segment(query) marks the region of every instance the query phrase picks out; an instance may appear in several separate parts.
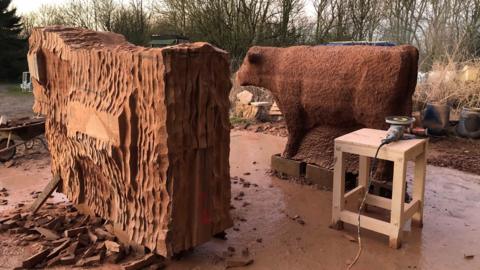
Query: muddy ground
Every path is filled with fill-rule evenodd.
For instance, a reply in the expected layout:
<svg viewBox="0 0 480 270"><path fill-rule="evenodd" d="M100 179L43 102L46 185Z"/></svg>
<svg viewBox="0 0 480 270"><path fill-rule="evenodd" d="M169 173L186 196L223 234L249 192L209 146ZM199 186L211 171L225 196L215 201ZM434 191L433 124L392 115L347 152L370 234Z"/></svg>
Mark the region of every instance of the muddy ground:
<svg viewBox="0 0 480 270"><path fill-rule="evenodd" d="M31 116L33 113L32 109L33 103L33 98L32 93L23 92L19 89L18 85L12 85L0 84L0 115L5 115L9 117L18 117Z"/></svg>
<svg viewBox="0 0 480 270"><path fill-rule="evenodd" d="M243 195L241 200L232 200L232 214L235 226L227 231L227 240L214 239L183 255L180 259L169 261L166 269L225 269L225 251L234 249L234 257L242 258L242 251L248 248L249 255L254 261L247 269L344 269L356 252L358 244L350 241L349 235L355 235L356 228L346 225L344 232L330 229L332 193L278 179L268 174L271 155L282 151L286 142L284 137L252 132L233 130L231 134L231 151L230 160L232 183L232 198ZM428 166L426 189L425 217L423 229L406 225L403 247L399 250L389 249L387 237L368 231L363 232L364 251L355 269L480 269L480 176L440 167ZM33 199L30 192L42 190L51 177L48 153L38 144L32 150L20 150L18 156L10 167L0 165L0 188L4 187L9 190L8 205L0 207L0 212L11 210L19 203L30 203ZM0 236L0 269L11 269L35 252L35 245L17 246L13 235L3 232ZM97 269L120 269L120 265L105 265ZM58 201L64 199L60 193L48 200ZM0 96L0 114L4 112L5 104ZM248 185L241 184L240 177L252 184ZM407 177L411 179L412 172L409 168ZM386 217L385 213L379 212L376 214Z"/></svg>

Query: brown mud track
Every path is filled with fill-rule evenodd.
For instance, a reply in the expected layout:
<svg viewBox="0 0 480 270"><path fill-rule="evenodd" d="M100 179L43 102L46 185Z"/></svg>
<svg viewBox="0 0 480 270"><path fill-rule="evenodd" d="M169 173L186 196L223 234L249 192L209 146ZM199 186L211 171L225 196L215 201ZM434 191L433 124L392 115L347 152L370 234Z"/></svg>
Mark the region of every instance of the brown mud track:
<svg viewBox="0 0 480 270"><path fill-rule="evenodd" d="M429 141L428 164L440 167L446 167L480 175L480 140L475 140L453 137L431 137ZM258 122L246 124L244 123L234 124L233 130L245 130L251 132L261 133L284 137L288 137L288 131L284 122L280 121L275 123L265 122L266 123ZM326 150L322 153L310 153L310 156L317 155L327 161L322 166L332 169L333 147L333 139L336 137L333 131L332 135L327 138L320 141L324 146ZM302 153L308 153L308 146ZM307 162L309 162L307 154Z"/></svg>

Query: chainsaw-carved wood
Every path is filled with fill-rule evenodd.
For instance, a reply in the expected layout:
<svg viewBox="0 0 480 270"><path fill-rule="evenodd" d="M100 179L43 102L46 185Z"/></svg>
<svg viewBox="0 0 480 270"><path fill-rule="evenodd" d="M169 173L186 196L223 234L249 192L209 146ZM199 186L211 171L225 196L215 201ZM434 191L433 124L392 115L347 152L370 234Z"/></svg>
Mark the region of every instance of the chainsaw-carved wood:
<svg viewBox="0 0 480 270"><path fill-rule="evenodd" d="M170 256L177 252L199 245L232 225L229 213L230 202L228 93L231 87L228 54L206 43L195 43L162 48L147 48L135 46L127 42L123 36L111 33L55 26L34 29L29 40L30 46L28 59L35 95L34 111L46 115L46 134L52 158L52 173L61 176L60 190L74 203L84 205L92 212L111 221L127 235L130 242L143 245L161 255Z"/></svg>

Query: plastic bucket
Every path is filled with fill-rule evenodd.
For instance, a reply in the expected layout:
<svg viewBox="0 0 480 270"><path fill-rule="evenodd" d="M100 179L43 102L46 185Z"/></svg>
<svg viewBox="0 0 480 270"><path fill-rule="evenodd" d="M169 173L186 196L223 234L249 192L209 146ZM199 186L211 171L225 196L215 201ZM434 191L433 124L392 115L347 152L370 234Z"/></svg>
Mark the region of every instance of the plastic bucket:
<svg viewBox="0 0 480 270"><path fill-rule="evenodd" d="M423 127L428 129L430 134L437 135L444 135L449 125L450 115L450 106L445 104L433 103L428 103L425 108L423 112L422 123L423 121Z"/></svg>

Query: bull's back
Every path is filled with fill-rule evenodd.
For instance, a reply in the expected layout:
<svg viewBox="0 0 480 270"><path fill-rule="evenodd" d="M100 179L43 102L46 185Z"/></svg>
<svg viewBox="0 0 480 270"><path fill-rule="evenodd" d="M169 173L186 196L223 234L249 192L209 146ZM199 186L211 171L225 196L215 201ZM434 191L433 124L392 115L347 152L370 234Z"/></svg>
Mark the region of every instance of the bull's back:
<svg viewBox="0 0 480 270"><path fill-rule="evenodd" d="M418 60L415 47L409 46L383 47L367 46L297 46L283 49L275 49L275 73L272 90L279 100L286 102L300 102L302 109L305 128L310 128L317 125L324 124L337 126L348 125L353 121L368 126L377 126L379 119L383 122L384 115L397 114L407 107L404 103L408 104L416 84L411 82L416 79L416 67ZM291 98L281 97L285 95Z"/></svg>

